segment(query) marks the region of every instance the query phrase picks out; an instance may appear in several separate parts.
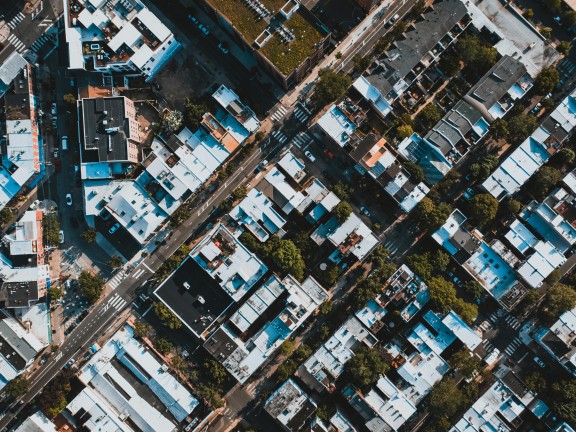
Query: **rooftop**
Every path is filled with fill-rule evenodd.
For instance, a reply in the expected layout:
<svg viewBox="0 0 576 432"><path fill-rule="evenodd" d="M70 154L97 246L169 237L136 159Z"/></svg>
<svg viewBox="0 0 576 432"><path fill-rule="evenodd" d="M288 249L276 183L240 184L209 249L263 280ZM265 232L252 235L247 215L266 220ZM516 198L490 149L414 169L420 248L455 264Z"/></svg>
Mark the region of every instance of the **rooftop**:
<svg viewBox="0 0 576 432"><path fill-rule="evenodd" d="M517 269L519 274L533 289L541 286L545 278L557 268L566 262L566 259L563 254L556 249L551 243L540 241L533 246L534 253Z"/></svg>
<svg viewBox="0 0 576 432"><path fill-rule="evenodd" d="M291 379L287 379L266 401L264 407L266 411L271 416L290 431L297 431L304 427L308 420L316 410L317 404Z"/></svg>
<svg viewBox="0 0 576 432"><path fill-rule="evenodd" d="M309 386L317 391L321 392L325 390L333 391L333 387L334 382L344 371L345 365L354 355L354 351L359 345L364 344L371 347L377 343L377 338L363 326L361 322L353 316L350 316L328 340L310 357L302 364L298 370L298 376Z"/></svg>
<svg viewBox="0 0 576 432"><path fill-rule="evenodd" d="M121 95L116 97L90 98L82 99L81 104L83 142L82 149L82 162L98 162L129 161L136 162L138 158L131 158L130 153L139 154L139 150L131 149L129 143L140 144L140 137L138 125L136 121L134 103Z"/></svg>
<svg viewBox="0 0 576 432"><path fill-rule="evenodd" d="M19 427L14 430L14 432L57 432L55 425L40 411L37 411L26 419Z"/></svg>
<svg viewBox="0 0 576 432"><path fill-rule="evenodd" d="M336 105L332 105L325 114L322 115L318 120L316 124L336 143L343 148L349 141L351 136L356 129L356 124Z"/></svg>
<svg viewBox="0 0 576 432"><path fill-rule="evenodd" d="M237 240L227 228L219 224L211 230L190 254L196 263L228 293L235 301L239 301L266 272L267 268L256 255L249 251L242 243Z"/></svg>
<svg viewBox="0 0 576 432"><path fill-rule="evenodd" d="M210 0L211 4L241 33L248 43L257 49L285 75L289 74L301 64L305 59L316 51L316 45L326 37L326 32L317 24L313 20L313 16L303 8L296 7L297 11L287 14L282 12L283 6L291 3L284 0L261 0L256 3L257 7L250 7L251 3L240 0Z"/></svg>
<svg viewBox="0 0 576 432"><path fill-rule="evenodd" d="M432 234L432 238L446 250L460 263L462 263L471 257L481 244L481 237L475 233L471 233L463 226L467 219L465 215L456 208L447 219L443 226Z"/></svg>

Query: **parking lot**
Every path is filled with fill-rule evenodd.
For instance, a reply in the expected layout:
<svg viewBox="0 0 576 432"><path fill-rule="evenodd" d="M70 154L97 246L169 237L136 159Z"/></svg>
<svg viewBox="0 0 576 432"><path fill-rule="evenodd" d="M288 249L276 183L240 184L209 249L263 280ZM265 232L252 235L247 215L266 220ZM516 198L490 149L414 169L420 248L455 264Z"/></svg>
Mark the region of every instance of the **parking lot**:
<svg viewBox="0 0 576 432"><path fill-rule="evenodd" d="M80 293L77 281L68 278L63 285L63 298L58 302L61 306L61 312L59 317L66 336L73 331L73 330L88 313L89 303L84 299Z"/></svg>

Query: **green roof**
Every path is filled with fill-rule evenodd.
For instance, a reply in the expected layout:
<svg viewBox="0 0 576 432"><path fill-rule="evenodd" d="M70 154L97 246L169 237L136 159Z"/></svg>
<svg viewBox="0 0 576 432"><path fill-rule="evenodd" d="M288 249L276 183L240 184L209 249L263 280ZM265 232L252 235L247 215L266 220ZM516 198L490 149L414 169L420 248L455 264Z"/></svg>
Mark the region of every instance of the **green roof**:
<svg viewBox="0 0 576 432"><path fill-rule="evenodd" d="M271 37L259 51L285 75L290 73L315 51L315 45L323 39L321 32L297 11L290 19L284 22L285 27L292 31L296 38L289 44L285 43L276 33ZM250 44L254 43L255 39L268 27L268 23L251 10L244 0L209 0L213 7L228 19ZM277 14L281 7L285 4L287 0L259 0L268 10Z"/></svg>

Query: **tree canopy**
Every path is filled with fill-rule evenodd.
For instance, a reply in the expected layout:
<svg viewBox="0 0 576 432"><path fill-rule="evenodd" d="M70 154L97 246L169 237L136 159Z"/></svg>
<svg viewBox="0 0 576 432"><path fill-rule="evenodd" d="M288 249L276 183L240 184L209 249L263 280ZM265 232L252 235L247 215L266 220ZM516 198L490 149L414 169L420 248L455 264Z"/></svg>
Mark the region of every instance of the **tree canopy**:
<svg viewBox="0 0 576 432"><path fill-rule="evenodd" d="M408 137L412 135L414 131L413 132L413 128L410 125L406 124L401 124L403 125L398 126L396 130L396 133L399 139L403 139Z"/></svg>
<svg viewBox="0 0 576 432"><path fill-rule="evenodd" d="M342 97L346 92L352 83L352 79L349 75L331 70L331 69L321 70L319 74L320 77L315 87L312 97L313 102L319 106L324 106Z"/></svg>
<svg viewBox="0 0 576 432"><path fill-rule="evenodd" d="M276 242L277 246L272 250L272 254L271 256L272 260L280 272L286 274L290 274L300 281L304 278L305 264L300 251L296 245L290 240L278 239Z"/></svg>
<svg viewBox="0 0 576 432"><path fill-rule="evenodd" d="M462 36L457 44L457 50L460 54L467 67L475 71L480 75L484 74L487 71L497 62L498 54L497 50L492 46L475 35L473 34Z"/></svg>
<svg viewBox="0 0 576 432"><path fill-rule="evenodd" d="M497 157L493 155L486 155L478 162L472 164L469 171L471 175L475 180L480 181L488 177L493 170L498 166L499 161Z"/></svg>
<svg viewBox="0 0 576 432"><path fill-rule="evenodd" d="M554 321L560 317L564 313L576 307L576 291L570 286L560 283L556 283L550 287L546 293L544 308L543 310L544 314L549 321Z"/></svg>
<svg viewBox="0 0 576 432"><path fill-rule="evenodd" d="M488 224L494 220L498 211L499 201L490 194L479 194L470 199L470 216L481 226Z"/></svg>
<svg viewBox="0 0 576 432"><path fill-rule="evenodd" d="M348 202L343 200L332 210L334 216L338 222L343 223L347 220L352 212L352 208Z"/></svg>
<svg viewBox="0 0 576 432"><path fill-rule="evenodd" d="M442 313L447 313L454 308L453 307L457 300L455 288L451 282L439 276L431 278L428 282L428 286L433 309Z"/></svg>
<svg viewBox="0 0 576 432"><path fill-rule="evenodd" d="M173 348L173 345L171 341L164 337L158 337L160 338L156 338L153 342L154 347L161 355L165 355L171 352Z"/></svg>
<svg viewBox="0 0 576 432"><path fill-rule="evenodd" d="M122 257L118 255L112 255L108 261L108 265L113 268L119 268L123 266L124 261Z"/></svg>
<svg viewBox="0 0 576 432"><path fill-rule="evenodd" d="M201 121L204 114L209 111L209 107L203 102L198 100L192 100L187 98L185 102L184 113L184 120L185 124L194 130L198 129Z"/></svg>
<svg viewBox="0 0 576 432"><path fill-rule="evenodd" d="M27 378L21 375L9 381L5 388L5 390L10 397L16 398L23 395L28 391L30 384Z"/></svg>
<svg viewBox="0 0 576 432"><path fill-rule="evenodd" d="M534 132L538 125L536 117L530 114L519 114L509 119L508 124L509 133L508 136L509 139L512 144L519 144L525 140L529 136Z"/></svg>
<svg viewBox="0 0 576 432"><path fill-rule="evenodd" d="M134 335L139 338L144 338L149 337L152 333L152 329L151 325L146 322L139 320L135 319L133 324L134 326Z"/></svg>
<svg viewBox="0 0 576 432"><path fill-rule="evenodd" d="M163 303L159 301L155 301L152 305L153 310L155 314L162 322L165 325L172 330L181 328L182 323L178 317Z"/></svg>
<svg viewBox="0 0 576 432"><path fill-rule="evenodd" d="M104 280L98 275L97 275L85 270L80 273L78 280L80 292L87 301L92 304L96 303L100 298L102 294L104 286Z"/></svg>
<svg viewBox="0 0 576 432"><path fill-rule="evenodd" d="M507 139L509 135L509 131L508 122L505 120L500 118L495 120L490 127L490 135L496 139Z"/></svg>
<svg viewBox="0 0 576 432"><path fill-rule="evenodd" d="M60 238L59 234L60 228L59 221L57 215L52 213L44 215L42 220L44 237L46 244L54 246L59 244Z"/></svg>
<svg viewBox="0 0 576 432"><path fill-rule="evenodd" d="M430 103L422 109L418 115L418 118L422 124L423 128L427 130L431 128L439 121L440 121L443 115L443 111L439 107L437 104Z"/></svg>
<svg viewBox="0 0 576 432"><path fill-rule="evenodd" d="M450 378L449 376L445 376L442 380L433 387L429 395L429 402L431 410L437 416L445 416L449 418L455 415L465 404L465 398L454 379Z"/></svg>
<svg viewBox="0 0 576 432"><path fill-rule="evenodd" d="M370 348L366 346L362 346L357 349L354 356L350 359L346 365L346 369L351 375L353 382L360 387L368 387L376 383L381 375L384 375L390 368L384 357L382 352L377 348Z"/></svg>
<svg viewBox="0 0 576 432"><path fill-rule="evenodd" d="M81 238L85 241L90 244L96 242L97 237L97 233L95 229L93 228L88 228L81 234Z"/></svg>
<svg viewBox="0 0 576 432"><path fill-rule="evenodd" d="M534 84L534 91L539 95L544 95L552 92L556 85L558 84L560 77L559 73L556 68L552 67L544 68L537 77Z"/></svg>
<svg viewBox="0 0 576 432"><path fill-rule="evenodd" d="M411 269L424 281L429 281L433 276L445 271L450 262L450 258L448 254L440 250L439 250L434 253L426 252L422 254L415 254L411 255L406 259Z"/></svg>
<svg viewBox="0 0 576 432"><path fill-rule="evenodd" d="M553 384L553 389L555 398L554 409L558 414L570 422L576 422L576 378L573 378L561 381Z"/></svg>
<svg viewBox="0 0 576 432"><path fill-rule="evenodd" d="M528 189L537 200L543 200L554 186L561 181L562 177L561 171L554 167L548 166L544 166L537 171L532 177L528 183Z"/></svg>
<svg viewBox="0 0 576 432"><path fill-rule="evenodd" d="M423 169L417 164L411 161L406 161L401 165L407 170L410 175L410 178L412 182L419 183L425 181L425 177Z"/></svg>
<svg viewBox="0 0 576 432"><path fill-rule="evenodd" d="M415 210L414 215L420 227L428 231L434 231L442 226L452 211L452 207L447 203L441 203L437 204L428 197L424 197L417 206Z"/></svg>

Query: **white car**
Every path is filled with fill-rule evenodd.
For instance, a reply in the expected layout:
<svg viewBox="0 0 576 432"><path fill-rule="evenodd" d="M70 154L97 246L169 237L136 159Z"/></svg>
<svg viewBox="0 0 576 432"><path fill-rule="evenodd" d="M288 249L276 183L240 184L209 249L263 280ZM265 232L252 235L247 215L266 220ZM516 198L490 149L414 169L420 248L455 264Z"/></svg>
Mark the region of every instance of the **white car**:
<svg viewBox="0 0 576 432"><path fill-rule="evenodd" d="M306 150L305 155L310 161L314 162L316 161L316 157L309 151L307 151Z"/></svg>
<svg viewBox="0 0 576 432"><path fill-rule="evenodd" d="M68 206L72 206L73 203L72 196L71 194L66 194L66 203Z"/></svg>
<svg viewBox="0 0 576 432"><path fill-rule="evenodd" d="M184 288L188 290L192 287L190 285L186 280L183 284Z"/></svg>
<svg viewBox="0 0 576 432"><path fill-rule="evenodd" d="M32 202L30 206L30 209L33 210L37 209L40 204L41 201L40 200L36 200Z"/></svg>
<svg viewBox="0 0 576 432"><path fill-rule="evenodd" d="M536 356L532 359L542 368L546 368L546 364L538 357Z"/></svg>
<svg viewBox="0 0 576 432"><path fill-rule="evenodd" d="M65 240L64 236L64 232L65 231L61 230L59 232L59 243L62 244L63 244Z"/></svg>

